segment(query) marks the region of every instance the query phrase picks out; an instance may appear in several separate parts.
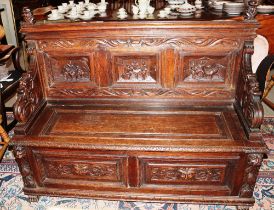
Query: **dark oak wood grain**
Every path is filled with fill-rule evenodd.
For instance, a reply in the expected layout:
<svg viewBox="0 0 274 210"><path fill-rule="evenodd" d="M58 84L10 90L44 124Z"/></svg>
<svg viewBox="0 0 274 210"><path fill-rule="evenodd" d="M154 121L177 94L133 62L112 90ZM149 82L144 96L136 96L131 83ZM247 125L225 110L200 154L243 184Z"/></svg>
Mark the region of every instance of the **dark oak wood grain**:
<svg viewBox="0 0 274 210"><path fill-rule="evenodd" d="M18 99L14 109L17 119L20 123L16 128L13 140L14 152L24 180L24 193L31 195L47 195L70 196L125 200L162 201L196 203L212 203L236 205L243 207L250 206L254 201L252 194L257 175L263 156L267 151L259 131L263 115L257 83L251 69L250 58L253 52L253 42L259 24L254 19L252 10L248 10L248 20L233 20L222 15L218 21L211 21L209 12L204 18L185 20L138 20L118 21L113 17L100 21L80 22L62 21L33 21L29 15L21 29L25 37L30 64L29 70L23 78L18 91Z"/></svg>

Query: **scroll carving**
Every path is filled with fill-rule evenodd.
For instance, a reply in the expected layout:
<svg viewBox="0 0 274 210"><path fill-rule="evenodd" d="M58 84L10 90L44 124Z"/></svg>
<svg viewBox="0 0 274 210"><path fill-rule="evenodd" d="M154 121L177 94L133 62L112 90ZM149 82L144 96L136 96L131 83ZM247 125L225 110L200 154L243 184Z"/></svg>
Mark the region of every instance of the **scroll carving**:
<svg viewBox="0 0 274 210"><path fill-rule="evenodd" d="M212 38L208 39L202 38L172 38L166 39L160 38L156 38L144 39L140 38L138 39L117 39L119 40L103 39L97 40L99 46L106 47L116 47L120 46L135 47L139 46L151 47L155 47L163 45L168 45L174 47L192 46L201 47L206 47L204 46L210 47L217 46L221 45L224 46L229 43L230 46L238 46L239 44L237 40L233 40L225 38L217 39L219 38Z"/></svg>
<svg viewBox="0 0 274 210"><path fill-rule="evenodd" d="M96 165L81 163L64 164L54 163L49 163L48 167L50 172L53 176L58 177L61 175L67 175L65 176L76 175L82 176L101 177L115 177L117 172L117 170L116 165Z"/></svg>
<svg viewBox="0 0 274 210"><path fill-rule="evenodd" d="M33 24L36 22L34 17L31 11L28 7L23 7L22 13L23 21L23 25L26 24L24 25Z"/></svg>
<svg viewBox="0 0 274 210"><path fill-rule="evenodd" d="M89 49L97 47L104 47L102 48L109 47L113 48L116 47L158 47L164 45L168 45L172 47L182 47L186 46L187 47L191 46L200 47L215 47L219 46L225 47L229 46L236 47L240 45L240 41L236 39L220 38L201 38L197 37L195 38L171 38L167 39L161 38L144 38L112 39L99 39L77 40L48 40L38 41L38 45L41 50L60 49L60 50L65 49Z"/></svg>
<svg viewBox="0 0 274 210"><path fill-rule="evenodd" d="M200 168L188 167L184 167L164 168L156 167L152 169L151 174L151 180L156 180L177 181L218 181L218 182L222 180L223 169L213 168Z"/></svg>
<svg viewBox="0 0 274 210"><path fill-rule="evenodd" d="M259 4L259 0L245 0L246 9L246 13L245 18L248 20L254 20L257 13L257 7Z"/></svg>
<svg viewBox="0 0 274 210"><path fill-rule="evenodd" d="M258 173L260 167L262 162L263 156L262 154L248 154L247 161L247 168L245 169L244 176L244 183L241 188L239 193L240 197L252 197L253 193L254 185L255 187L256 180Z"/></svg>
<svg viewBox="0 0 274 210"><path fill-rule="evenodd" d="M224 81L224 76L223 72L225 68L225 66L221 64L217 63L213 60L209 58L205 57L198 59L193 59L189 61L189 66L190 76L189 76L184 80L187 81Z"/></svg>
<svg viewBox="0 0 274 210"><path fill-rule="evenodd" d="M208 98L206 97L231 97L231 92L228 90L221 90L213 89L215 90L201 89L166 89L162 88L142 89L130 89L108 88L93 88L89 89L87 88L85 89L51 89L50 94L51 96L58 97L68 96L73 97L86 97L103 96L107 96L109 97L114 96L127 97L138 96L149 97L153 96L166 97L170 96L175 97L179 97L184 96L188 97L197 96Z"/></svg>
<svg viewBox="0 0 274 210"><path fill-rule="evenodd" d="M34 188L36 187L36 184L34 180L33 173L30 166L27 156L27 153L25 148L21 146L15 146L13 152L19 167L19 169L21 173L24 184L25 187Z"/></svg>
<svg viewBox="0 0 274 210"><path fill-rule="evenodd" d="M27 53L29 58L29 68L27 72L23 74L19 87L17 91L17 100L14 106L14 110L15 118L20 122L26 122L29 117L33 112L35 110L39 103L42 99L42 93L40 89L37 87L39 87L38 83L39 83L36 60L35 52L34 47L35 43L28 43L27 49Z"/></svg>
<svg viewBox="0 0 274 210"><path fill-rule="evenodd" d="M244 52L243 66L242 71L240 76L242 76L242 80L239 85L243 86L243 88L238 88L239 91L240 89L240 93L238 93L238 101L239 101L242 108L242 112L248 125L251 129L259 128L261 125L263 121L263 109L260 98L261 94L259 90L259 85L256 78L255 74L252 73L251 60L251 56L253 53L253 43L251 42L246 42Z"/></svg>

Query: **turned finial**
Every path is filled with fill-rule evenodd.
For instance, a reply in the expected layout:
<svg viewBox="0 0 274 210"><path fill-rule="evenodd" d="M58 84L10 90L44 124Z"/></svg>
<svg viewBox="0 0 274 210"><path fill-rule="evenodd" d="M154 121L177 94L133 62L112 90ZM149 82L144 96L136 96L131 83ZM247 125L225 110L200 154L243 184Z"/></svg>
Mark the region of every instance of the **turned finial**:
<svg viewBox="0 0 274 210"><path fill-rule="evenodd" d="M35 23L35 19L31 11L28 7L23 7L22 11L23 23L24 24L33 24Z"/></svg>
<svg viewBox="0 0 274 210"><path fill-rule="evenodd" d="M259 4L259 0L245 0L245 19L248 20L254 20L257 13L257 7Z"/></svg>

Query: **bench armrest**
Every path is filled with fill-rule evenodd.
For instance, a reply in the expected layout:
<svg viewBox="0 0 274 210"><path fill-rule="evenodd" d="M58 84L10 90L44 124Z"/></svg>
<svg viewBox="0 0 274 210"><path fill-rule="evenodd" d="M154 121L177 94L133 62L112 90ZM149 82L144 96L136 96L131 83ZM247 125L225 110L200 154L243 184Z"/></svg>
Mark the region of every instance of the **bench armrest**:
<svg viewBox="0 0 274 210"><path fill-rule="evenodd" d="M252 71L251 61L251 57L254 51L253 42L250 41L245 43L243 54L243 59L241 69L239 75L236 94L236 101L235 106L238 114L244 126L246 133L250 140L252 140L254 135L252 134L259 134L259 130L261 125L263 121L263 109L261 101L261 92L259 89L259 85L256 76Z"/></svg>
<svg viewBox="0 0 274 210"><path fill-rule="evenodd" d="M39 77L38 68L36 57L35 43L27 43L27 47L26 51L28 56L29 62L28 70L24 73L20 82L19 87L17 91L18 96L14 106L14 114L17 121L21 123L25 123L31 119L36 111L40 107L43 100L43 96L42 89Z"/></svg>

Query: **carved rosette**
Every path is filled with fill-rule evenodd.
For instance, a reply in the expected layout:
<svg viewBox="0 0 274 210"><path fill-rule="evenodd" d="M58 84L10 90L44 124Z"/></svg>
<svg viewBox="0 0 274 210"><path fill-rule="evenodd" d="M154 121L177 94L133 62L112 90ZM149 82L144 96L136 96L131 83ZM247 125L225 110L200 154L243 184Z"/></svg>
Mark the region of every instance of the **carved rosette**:
<svg viewBox="0 0 274 210"><path fill-rule="evenodd" d="M18 162L19 169L21 173L25 188L26 187L31 188L35 188L36 186L36 184L34 180L33 173L31 169L30 164L27 157L27 153L25 148L21 146L15 146L13 151L17 164Z"/></svg>
<svg viewBox="0 0 274 210"><path fill-rule="evenodd" d="M248 125L251 129L259 128L261 125L263 121L263 108L261 102L261 98L260 100L261 93L259 90L259 85L256 78L255 74L252 73L251 60L251 56L253 53L253 43L251 42L247 42L245 46L243 63L242 74L243 79L242 77L243 84L239 84L244 86L241 90L241 92L238 97L238 99L242 108L242 111Z"/></svg>
<svg viewBox="0 0 274 210"><path fill-rule="evenodd" d="M36 22L34 17L31 11L28 7L23 7L22 11L23 23L21 24L25 25L34 24Z"/></svg>
<svg viewBox="0 0 274 210"><path fill-rule="evenodd" d="M209 181L218 182L222 180L222 174L223 170L222 169L214 168L202 168L204 169L198 168L187 167L173 168L158 168L156 167L152 169L151 176L151 180L156 180L177 181Z"/></svg>
<svg viewBox="0 0 274 210"><path fill-rule="evenodd" d="M259 4L259 0L245 0L245 7L246 5L245 12L246 12L245 17L248 20L254 20L257 13L257 7Z"/></svg>
<svg viewBox="0 0 274 210"><path fill-rule="evenodd" d="M252 197L254 188L256 181L257 176L263 159L263 155L261 154L248 154L247 161L247 166L245 170L243 184L240 190L239 196L242 197Z"/></svg>
<svg viewBox="0 0 274 210"><path fill-rule="evenodd" d="M37 87L41 86L38 84L39 82L37 67L35 51L35 43L29 42L27 44L27 49L26 51L28 55L29 59L29 65L28 70L27 72L23 74L19 87L17 91L17 101L15 102L14 109L15 118L20 122L26 122L27 120L33 112L38 105L42 98L42 93L40 89Z"/></svg>

